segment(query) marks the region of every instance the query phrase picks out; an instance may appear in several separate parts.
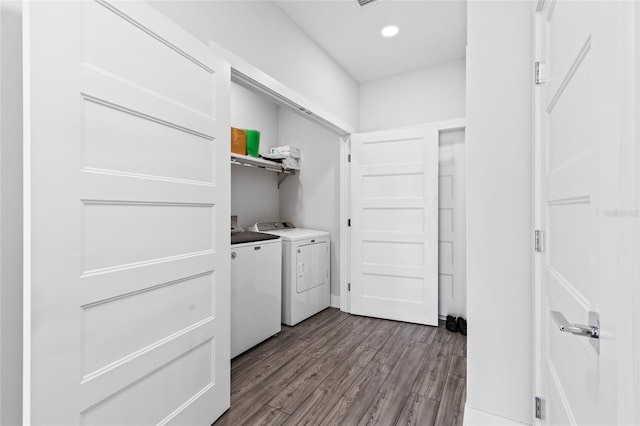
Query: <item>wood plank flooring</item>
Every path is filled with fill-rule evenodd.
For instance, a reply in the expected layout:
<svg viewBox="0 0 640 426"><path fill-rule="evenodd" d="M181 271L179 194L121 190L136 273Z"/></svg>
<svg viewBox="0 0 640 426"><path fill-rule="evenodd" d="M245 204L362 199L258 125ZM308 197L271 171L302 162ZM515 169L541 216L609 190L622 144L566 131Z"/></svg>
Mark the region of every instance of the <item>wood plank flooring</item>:
<svg viewBox="0 0 640 426"><path fill-rule="evenodd" d="M461 425L466 397L466 337L446 330L443 325L434 327L349 315L330 308L293 327L283 326L282 332L232 360L231 367L231 408L213 425L218 426L269 425Z"/></svg>

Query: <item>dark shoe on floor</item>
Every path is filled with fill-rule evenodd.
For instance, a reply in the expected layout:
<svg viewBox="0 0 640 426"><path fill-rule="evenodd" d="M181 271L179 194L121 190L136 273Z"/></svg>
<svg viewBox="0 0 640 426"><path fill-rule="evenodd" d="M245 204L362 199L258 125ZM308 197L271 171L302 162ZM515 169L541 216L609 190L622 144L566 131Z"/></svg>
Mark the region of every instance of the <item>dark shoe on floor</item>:
<svg viewBox="0 0 640 426"><path fill-rule="evenodd" d="M456 318L452 316L447 316L446 319L446 329L452 332L458 332L458 325L456 321Z"/></svg>
<svg viewBox="0 0 640 426"><path fill-rule="evenodd" d="M458 330L462 335L467 336L467 323L465 319L461 317L458 317L456 321Z"/></svg>

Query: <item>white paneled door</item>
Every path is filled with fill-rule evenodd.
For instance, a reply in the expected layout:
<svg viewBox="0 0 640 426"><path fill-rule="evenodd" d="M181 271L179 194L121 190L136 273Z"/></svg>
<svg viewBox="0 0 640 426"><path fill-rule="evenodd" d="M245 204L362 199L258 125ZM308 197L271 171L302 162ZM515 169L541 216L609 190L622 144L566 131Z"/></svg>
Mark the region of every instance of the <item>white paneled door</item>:
<svg viewBox="0 0 640 426"><path fill-rule="evenodd" d="M465 129L454 129L441 132L439 136L439 246L439 317L445 317L449 315L466 317L466 162Z"/></svg>
<svg viewBox="0 0 640 426"><path fill-rule="evenodd" d="M229 355L229 131L229 68L207 48L143 2L76 1L72 2L26 2L25 7L26 120L25 177L26 187L24 424L144 425L149 424L210 424L229 406L230 384Z"/></svg>
<svg viewBox="0 0 640 426"><path fill-rule="evenodd" d="M351 284L350 301L351 313L375 317L432 325L438 325L438 127L425 126L352 135L351 194Z"/></svg>
<svg viewBox="0 0 640 426"><path fill-rule="evenodd" d="M538 165L537 192L537 221L543 232L540 236L536 258L539 288L537 382L537 393L544 400L537 414L545 425L599 425L630 424L633 404L633 373L638 371L632 359L632 305L633 265L631 237L638 218L629 189L638 189L637 179L629 174L627 158L632 157L634 143L631 135L630 102L634 80L632 75L634 2L593 2L558 1L546 4L536 18L538 54L543 65L542 80L536 92Z"/></svg>

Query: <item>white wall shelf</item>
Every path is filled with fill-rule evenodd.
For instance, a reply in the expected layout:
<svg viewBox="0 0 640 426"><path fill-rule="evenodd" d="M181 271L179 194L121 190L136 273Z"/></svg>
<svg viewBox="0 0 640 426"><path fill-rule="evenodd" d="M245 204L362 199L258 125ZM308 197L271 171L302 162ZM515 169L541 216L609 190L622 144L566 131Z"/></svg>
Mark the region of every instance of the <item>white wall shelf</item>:
<svg viewBox="0 0 640 426"><path fill-rule="evenodd" d="M250 156L231 153L231 164L240 165L249 167L260 168L278 173L281 176L278 180L278 188L288 175L292 175L295 174L295 170L286 168L280 163L260 158L252 157Z"/></svg>

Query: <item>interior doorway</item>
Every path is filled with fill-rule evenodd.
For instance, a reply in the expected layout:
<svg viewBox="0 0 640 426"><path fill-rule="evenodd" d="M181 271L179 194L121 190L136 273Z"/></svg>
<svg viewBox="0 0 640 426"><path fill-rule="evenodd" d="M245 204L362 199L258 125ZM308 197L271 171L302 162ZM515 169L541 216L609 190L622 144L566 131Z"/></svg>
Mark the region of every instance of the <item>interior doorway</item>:
<svg viewBox="0 0 640 426"><path fill-rule="evenodd" d="M436 215L434 231L414 244L421 244L425 261L421 263L416 261L412 265L394 269L401 275L411 275L411 269L422 268L431 272L435 278L434 289L430 294L434 300L436 324L438 318L442 319L449 315L466 317L466 166L465 119L431 123L425 126L436 130L435 136L427 142L436 145L434 150L436 159L429 167L437 167L436 184L430 191L437 192L434 211L425 210L427 216ZM367 234L354 229L357 224L351 220L360 213L361 221L366 221L366 217L356 210L377 200L370 200L365 203L358 201L354 209L356 194L352 191L363 178L359 170L353 171L353 163L361 160L353 147L353 138L361 135L352 135L350 143L345 145L346 158L353 157L351 162L346 161L345 172L348 181L343 187L343 201L347 206L344 234L348 236L348 248L344 251L352 257L343 257L342 262L348 265L348 273L342 284L341 310L358 314L353 308L354 297L374 299L380 299L379 294L364 294L363 277L362 271L377 266L392 266L393 262L400 264L396 253L388 252L386 257L379 253L375 266L363 258L365 236L369 244L373 239L382 241L380 231ZM415 155L405 153L402 161L393 154L380 160L380 165L396 166L403 161L410 163L415 160ZM390 215L386 221L393 216L392 211L404 207L396 202L385 207ZM403 195L406 188L399 184L393 188ZM407 222L395 215L396 225ZM406 142L400 137L396 142L399 148ZM389 312L381 317L393 318L393 312ZM385 275L378 268L372 274ZM402 131L402 129L394 129L379 133ZM429 249L434 261L429 263ZM379 279L376 291L381 292ZM375 226L370 223L371 231L376 231ZM423 231L413 230L414 235ZM421 285L423 291L429 286ZM384 298L391 299L388 293Z"/></svg>

